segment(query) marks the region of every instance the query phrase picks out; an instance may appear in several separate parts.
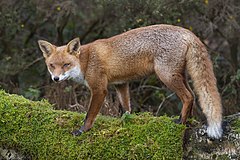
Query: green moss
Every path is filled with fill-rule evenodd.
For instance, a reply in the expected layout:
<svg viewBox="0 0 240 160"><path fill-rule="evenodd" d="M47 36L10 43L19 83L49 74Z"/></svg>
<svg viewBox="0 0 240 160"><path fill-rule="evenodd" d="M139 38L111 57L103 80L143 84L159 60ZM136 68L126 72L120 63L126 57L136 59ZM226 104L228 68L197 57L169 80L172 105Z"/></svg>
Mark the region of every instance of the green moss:
<svg viewBox="0 0 240 160"><path fill-rule="evenodd" d="M226 154L222 155L219 155L214 158L214 159L219 160L231 160L231 158L228 158L230 157Z"/></svg>
<svg viewBox="0 0 240 160"><path fill-rule="evenodd" d="M183 154L182 145L182 138L185 126L173 123L171 119L165 116L161 117L154 117L148 113L144 113L139 115L125 115L122 119L103 116L98 116L94 126L91 131L87 132L82 135L74 138L70 133L81 126L85 115L74 112L54 110L50 104L46 101L42 101L36 102L28 100L20 96L8 94L0 90L0 146L5 146L17 149L26 154L30 155L32 159L118 159L181 159Z"/></svg>
<svg viewBox="0 0 240 160"><path fill-rule="evenodd" d="M237 119L231 123L233 124L231 125L234 131L238 133L240 133L240 119Z"/></svg>

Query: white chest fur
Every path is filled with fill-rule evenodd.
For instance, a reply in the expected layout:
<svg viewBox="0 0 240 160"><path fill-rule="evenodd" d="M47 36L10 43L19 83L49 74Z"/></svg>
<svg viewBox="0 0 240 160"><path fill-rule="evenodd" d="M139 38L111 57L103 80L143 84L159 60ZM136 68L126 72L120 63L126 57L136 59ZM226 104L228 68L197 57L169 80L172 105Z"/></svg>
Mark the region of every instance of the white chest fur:
<svg viewBox="0 0 240 160"><path fill-rule="evenodd" d="M67 71L66 75L67 73L69 75L69 79L71 79L78 83L82 83L83 84L85 80L84 81L84 76L80 68L80 66L76 66L71 69L72 70Z"/></svg>

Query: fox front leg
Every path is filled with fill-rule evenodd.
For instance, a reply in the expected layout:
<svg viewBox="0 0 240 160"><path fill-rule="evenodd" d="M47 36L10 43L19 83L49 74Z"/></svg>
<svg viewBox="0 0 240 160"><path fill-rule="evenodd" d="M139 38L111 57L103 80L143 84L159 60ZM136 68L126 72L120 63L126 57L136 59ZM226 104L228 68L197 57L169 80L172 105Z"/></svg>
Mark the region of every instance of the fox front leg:
<svg viewBox="0 0 240 160"><path fill-rule="evenodd" d="M103 81L96 84L89 85L89 87L91 91L91 97L90 104L86 117L84 121L84 125L78 130L72 132L73 135L76 136L81 135L82 133L87 131L90 130L93 125L97 115L99 112L106 96L108 91L107 90L107 81ZM91 86L95 86L93 87L91 89Z"/></svg>

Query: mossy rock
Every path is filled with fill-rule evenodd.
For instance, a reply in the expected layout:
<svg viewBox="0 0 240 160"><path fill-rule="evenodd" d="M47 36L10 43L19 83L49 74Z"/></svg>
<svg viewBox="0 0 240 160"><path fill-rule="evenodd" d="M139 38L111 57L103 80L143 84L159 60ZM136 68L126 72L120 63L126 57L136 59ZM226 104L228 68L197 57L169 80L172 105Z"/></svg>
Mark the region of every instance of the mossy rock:
<svg viewBox="0 0 240 160"><path fill-rule="evenodd" d="M209 137L207 137L206 130L207 127L198 123L200 122L194 121L190 124L195 127L192 127L188 128L185 132L184 153L183 159L189 159L187 160L196 159L201 159L206 160L210 159L223 160L239 160L240 158L240 113L236 113L236 114L225 116L223 120L223 128L224 132L222 138L218 140L214 139L209 139Z"/></svg>
<svg viewBox="0 0 240 160"><path fill-rule="evenodd" d="M46 100L36 102L28 100L21 96L8 94L0 90L0 147L14 149L27 156L31 159L102 159L100 160L109 159L181 159L183 154L182 145L182 140L185 126L173 123L171 118L165 116L161 117L154 117L148 113L144 113L139 115L126 115L121 118L116 118L99 115L93 128L89 131L77 137L72 136L71 132L81 126L85 115L80 113L58 110L54 110L50 104Z"/></svg>

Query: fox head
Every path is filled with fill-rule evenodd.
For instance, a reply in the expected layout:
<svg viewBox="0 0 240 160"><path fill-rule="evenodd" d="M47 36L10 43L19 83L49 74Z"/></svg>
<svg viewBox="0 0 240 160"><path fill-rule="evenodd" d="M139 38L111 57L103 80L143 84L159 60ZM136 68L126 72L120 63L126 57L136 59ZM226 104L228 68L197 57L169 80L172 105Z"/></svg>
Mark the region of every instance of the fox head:
<svg viewBox="0 0 240 160"><path fill-rule="evenodd" d="M38 42L40 49L42 52L45 59L46 64L50 74L53 81L58 82L68 79L78 79L81 73L79 61L80 47L80 42L79 38L76 38L72 40L66 45L58 47L48 42L43 40L39 40Z"/></svg>

